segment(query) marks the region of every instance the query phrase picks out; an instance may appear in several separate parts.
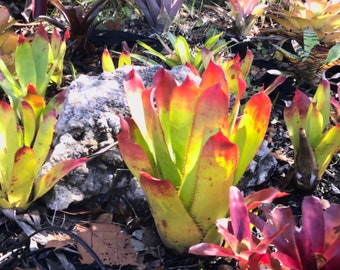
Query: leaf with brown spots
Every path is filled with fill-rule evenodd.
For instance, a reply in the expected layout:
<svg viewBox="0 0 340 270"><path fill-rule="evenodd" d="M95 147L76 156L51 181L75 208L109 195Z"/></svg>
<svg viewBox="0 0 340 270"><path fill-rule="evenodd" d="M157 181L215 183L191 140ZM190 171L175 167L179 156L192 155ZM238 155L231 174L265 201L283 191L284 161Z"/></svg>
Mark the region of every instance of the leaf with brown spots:
<svg viewBox="0 0 340 270"><path fill-rule="evenodd" d="M112 224L108 223L91 223L86 226L76 225L76 229L79 235L94 251L105 265L113 266L114 265L125 266L129 265L140 266L142 265L137 261L136 253L130 241L129 236L123 234L119 225ZM84 248L83 246L78 243L77 246L79 252L82 258L81 261L84 264L89 264L93 263L93 258L89 254Z"/></svg>

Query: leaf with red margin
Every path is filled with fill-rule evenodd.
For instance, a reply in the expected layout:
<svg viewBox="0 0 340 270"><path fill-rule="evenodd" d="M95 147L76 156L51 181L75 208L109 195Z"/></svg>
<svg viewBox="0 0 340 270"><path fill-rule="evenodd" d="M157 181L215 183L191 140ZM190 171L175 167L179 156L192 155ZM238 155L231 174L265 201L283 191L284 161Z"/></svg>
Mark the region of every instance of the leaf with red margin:
<svg viewBox="0 0 340 270"><path fill-rule="evenodd" d="M200 84L200 88L205 89L209 88L216 85L216 84L220 84L224 92L228 97L229 100L230 91L229 93L229 88L225 73L221 67L221 66L216 64L212 61L210 61L205 71L202 76L202 79Z"/></svg>
<svg viewBox="0 0 340 270"><path fill-rule="evenodd" d="M84 164L88 161L88 158L78 158L80 159L66 160L58 163L50 170L39 179L35 181L34 186L34 196L32 202L39 198L45 194L63 177L71 171L76 168Z"/></svg>
<svg viewBox="0 0 340 270"><path fill-rule="evenodd" d="M37 156L37 161L36 174L39 172L47 157L49 153L51 148L51 144L53 139L54 129L56 121L57 113L56 115L56 110L53 110L47 114L44 118L40 125L36 135L36 137L34 141L33 148L36 158Z"/></svg>
<svg viewBox="0 0 340 270"><path fill-rule="evenodd" d="M121 131L116 136L121 154L126 164L130 170L133 175L139 180L140 178L140 172L143 171L147 172L151 174L155 174L156 172L155 166L152 155L148 149L146 144L137 127L135 123L132 119L124 119L120 116Z"/></svg>
<svg viewBox="0 0 340 270"><path fill-rule="evenodd" d="M195 67L195 66L189 63L186 63L185 66L189 68L194 75L199 76L200 76L200 74Z"/></svg>
<svg viewBox="0 0 340 270"><path fill-rule="evenodd" d="M159 118L164 134L165 140L171 156L173 160L175 160L171 142L170 119L170 104L171 96L173 89L177 86L175 80L169 72L164 69L160 69L155 75L153 79L154 91L154 95L157 109L159 114Z"/></svg>
<svg viewBox="0 0 340 270"><path fill-rule="evenodd" d="M144 105L142 99L142 93L146 90L142 81L140 77L133 68L126 76L124 82L124 86L128 105L130 109L131 115L139 130L149 148L151 153L154 153L153 145L152 141L151 134L148 133L146 125L147 121L146 120L148 116L145 114L145 110Z"/></svg>
<svg viewBox="0 0 340 270"><path fill-rule="evenodd" d="M318 167L318 179L320 179L327 168L330 162L333 155L337 153L340 149L340 124L337 124L337 125L328 130L319 144L314 150L314 152L316 160Z"/></svg>
<svg viewBox="0 0 340 270"><path fill-rule="evenodd" d="M15 53L15 67L20 86L21 86L22 92L24 97L26 94L26 90L29 83L36 85L36 81L37 77L36 75L35 60L33 54L31 45L28 41L24 41L18 45L16 50Z"/></svg>
<svg viewBox="0 0 340 270"><path fill-rule="evenodd" d="M240 56L237 54L235 58L227 61L222 64L222 66L226 76L230 91L232 94L237 95L239 91L239 79L244 79L240 64Z"/></svg>
<svg viewBox="0 0 340 270"><path fill-rule="evenodd" d="M236 132L232 134L231 141L237 144L239 148L240 153L239 164L235 174L234 183L235 185L242 176L244 172L255 155L260 146L262 142L269 123L269 118L271 111L271 101L267 95L262 91L261 92L252 96L245 106L245 108L241 119Z"/></svg>
<svg viewBox="0 0 340 270"><path fill-rule="evenodd" d="M186 252L189 247L200 242L203 237L201 232L184 206L178 196L176 189L170 181L154 178L145 172L142 172L140 176L140 183L145 193L149 203L152 215L155 221L158 233L163 242L167 247L175 250L180 253Z"/></svg>
<svg viewBox="0 0 340 270"><path fill-rule="evenodd" d="M30 196L34 181L37 162L34 152L31 148L24 146L17 151L15 156L15 160L13 168L13 172L11 182L9 188L7 192L7 197L10 204L14 207L25 209L28 207Z"/></svg>
<svg viewBox="0 0 340 270"><path fill-rule="evenodd" d="M190 180L192 183L192 187L191 194L186 195L180 194L182 201L184 202L190 198L192 200L191 205L190 212L196 222L204 234L212 227L214 227L215 221L226 216L229 208L228 201L228 191L232 183L234 173L237 167L238 159L238 149L237 145L232 143L220 132L219 132L207 141L203 148L195 170L194 178L189 174L185 181L186 185Z"/></svg>
<svg viewBox="0 0 340 270"><path fill-rule="evenodd" d="M243 76L243 79L247 77L249 73L252 66L252 64L254 56L252 52L248 47L246 53L246 54L243 60L242 60L240 68L241 68Z"/></svg>
<svg viewBox="0 0 340 270"><path fill-rule="evenodd" d="M249 211L254 209L261 204L265 203L269 203L273 201L274 199L286 196L288 195L288 193L279 191L275 188L271 187L264 189L253 193L245 197L245 202Z"/></svg>
<svg viewBox="0 0 340 270"><path fill-rule="evenodd" d="M104 49L101 59L102 63L102 68L104 72L111 72L115 70L115 67L110 54L108 50L106 49Z"/></svg>
<svg viewBox="0 0 340 270"><path fill-rule="evenodd" d="M1 187L2 191L7 192L9 187L12 176L13 170L14 159L16 152L19 148L19 133L17 127L17 119L16 114L13 109L8 103L4 101L0 101L0 116L1 114L0 123L0 135L2 141L0 145L0 169L1 177L0 175L1 183Z"/></svg>
<svg viewBox="0 0 340 270"><path fill-rule="evenodd" d="M45 107L46 106L44 97L40 95L37 91L36 87L30 83L27 87L27 94L24 98L24 100L28 102L34 111L36 122L37 120L37 124L39 123L40 115L42 111Z"/></svg>
<svg viewBox="0 0 340 270"><path fill-rule="evenodd" d="M162 179L167 179L171 180L175 187L179 187L181 184L181 176L179 170L176 166L171 156L167 145L165 139L163 130L160 121L157 110L154 106L153 102L152 89L147 89L142 92L142 101L144 106L144 110L146 123L147 132L151 137L151 142L152 148L154 152L152 152L154 159L157 171L155 176Z"/></svg>
<svg viewBox="0 0 340 270"><path fill-rule="evenodd" d="M216 85L204 90L197 102L196 107L194 110L194 117L188 144L184 155L185 161L184 174L190 174L194 167L195 167L200 156L201 149L210 137L214 135L221 130L228 130L228 111L229 96L225 95L220 84Z"/></svg>
<svg viewBox="0 0 340 270"><path fill-rule="evenodd" d="M198 98L202 95L202 90L194 84L195 83L188 78L181 85L174 88L172 92L170 103L170 126L169 126L172 148L173 153L175 157L175 163L177 167L183 172L186 160L186 153L190 139L190 135L194 119L195 109Z"/></svg>
<svg viewBox="0 0 340 270"><path fill-rule="evenodd" d="M123 50L120 55L118 61L118 67L121 67L126 65L130 65L132 64L131 59L130 53L126 50L123 49Z"/></svg>
<svg viewBox="0 0 340 270"><path fill-rule="evenodd" d="M300 116L301 120L300 121L300 126L301 128L305 128L305 123L306 119L310 104L311 104L311 99L305 94L301 91L297 89L295 92L294 99L293 97L292 104L296 105L299 111Z"/></svg>

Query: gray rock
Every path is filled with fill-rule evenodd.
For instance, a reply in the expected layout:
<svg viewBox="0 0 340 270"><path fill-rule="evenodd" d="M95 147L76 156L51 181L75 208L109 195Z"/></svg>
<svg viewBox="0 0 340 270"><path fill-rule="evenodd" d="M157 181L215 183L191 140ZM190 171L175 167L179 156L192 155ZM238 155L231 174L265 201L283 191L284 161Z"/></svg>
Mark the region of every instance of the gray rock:
<svg viewBox="0 0 340 270"><path fill-rule="evenodd" d="M56 126L52 152L49 160L44 166L43 171L49 170L55 163L63 160L77 158L91 155L104 148L114 143L114 136L119 132L120 127L118 114L125 116L129 114L123 86L123 81L127 73L131 71L132 67L127 66L110 73L104 73L98 76L92 76L82 75L78 78L68 87L65 101ZM130 198L134 196L140 199L143 198L142 191L134 178L125 179L124 183L119 182L117 178L117 170L124 168L123 162L117 148L113 148L93 159L86 164L76 169L62 179L44 198L47 206L55 210L62 210L68 208L70 204L85 201L96 196L103 200L115 190L126 190L125 198ZM162 66L146 67L137 67L133 67L141 77L146 87L150 87L155 74ZM188 75L198 84L201 78L193 75L187 67L176 67L170 71L178 83L183 82Z"/></svg>
<svg viewBox="0 0 340 270"><path fill-rule="evenodd" d="M265 139L261 145L256 155L252 161L241 179L238 184L238 188L245 191L245 197L247 194L246 190L254 190L254 187L264 185L268 182L275 171L277 164L277 160L272 156L269 148L268 147L268 143Z"/></svg>

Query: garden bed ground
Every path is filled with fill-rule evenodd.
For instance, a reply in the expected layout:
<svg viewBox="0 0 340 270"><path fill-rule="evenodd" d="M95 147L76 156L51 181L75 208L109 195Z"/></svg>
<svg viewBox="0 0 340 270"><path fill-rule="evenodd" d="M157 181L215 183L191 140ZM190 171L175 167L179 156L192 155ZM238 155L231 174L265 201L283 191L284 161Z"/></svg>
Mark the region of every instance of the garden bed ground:
<svg viewBox="0 0 340 270"><path fill-rule="evenodd" d="M38 248L34 250L29 249L30 240L18 225L3 215L0 216L0 269L101 269L99 263L83 264L91 261L80 246L78 238L74 238L74 234L84 238L92 238L92 250L100 255L102 262L109 269L237 269L236 262L222 259L208 258L204 259L190 255L178 256L165 249L157 236L153 221L148 209L139 209L131 206L122 196L113 192L109 199L100 205L97 198L71 207L66 212L54 212L46 209L41 201L34 204L26 216L19 216L25 220L35 223L38 227L47 228L43 235L50 235L49 245L38 244ZM273 92L270 96L274 103L270 126L267 132L266 139L273 155L278 161L278 166L271 180L244 192L248 193L269 186L274 186L291 194L273 202L291 206L298 219L301 214L301 203L304 196L311 194L340 204L340 161L339 156L334 157L322 180L308 193L297 189L292 177L293 151L283 119L283 109L287 100L291 100L296 87L307 87L297 83L293 78L289 78L286 82ZM261 35L261 29L257 29L258 35L250 37L247 41L234 47L233 53L237 52L244 53L247 44L256 55L251 73L249 91L250 95L262 84L269 85L275 77L265 72L269 69L290 69L289 64L277 62L273 56L273 47L269 44L277 41L279 37L268 35ZM191 45L198 45L204 42L209 31L214 28L219 31L225 31L225 39L236 38L225 30L228 26L222 18L213 12L201 13L200 18L188 13L183 13L179 21L172 26L171 30L186 37ZM64 82L61 88L51 87L48 92L49 97L66 87L72 79L69 61L74 64L78 74L84 73L96 75L101 72L99 59L104 46L91 46L91 50L66 55ZM139 20L131 22L119 22L120 30L129 30L148 37L153 30ZM106 224L101 230L99 234L94 232L93 228L98 222ZM316 87L309 85L304 91L312 94ZM327 73L329 76L339 72L339 68L335 67ZM132 177L129 172L122 168L122 177ZM107 240L103 251L100 243L103 239ZM71 235L66 234L65 230L75 233ZM270 25L263 25L264 29L271 27ZM332 85L336 85L337 81L332 81ZM119 50L119 46L111 49ZM111 40L116 37L111 35Z"/></svg>

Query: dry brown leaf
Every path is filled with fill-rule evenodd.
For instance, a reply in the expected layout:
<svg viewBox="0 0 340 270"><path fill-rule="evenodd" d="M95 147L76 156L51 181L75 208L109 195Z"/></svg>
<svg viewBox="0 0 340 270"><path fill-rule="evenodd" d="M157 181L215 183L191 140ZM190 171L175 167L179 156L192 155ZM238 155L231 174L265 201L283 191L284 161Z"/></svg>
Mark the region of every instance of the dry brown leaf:
<svg viewBox="0 0 340 270"><path fill-rule="evenodd" d="M120 265L124 266L127 265L131 265L140 266L140 263L138 263L136 254L130 241L129 236L122 234L120 226L114 224L102 223L92 223L87 226L84 226L77 224L76 227L78 234L95 252L105 265ZM85 249L78 242L77 247L79 252L82 258L81 262L84 264L91 264L93 261L93 259Z"/></svg>
<svg viewBox="0 0 340 270"><path fill-rule="evenodd" d="M48 234L47 239L48 241L46 245L45 244L45 248L53 248L58 249L71 244L75 244L75 243L74 239L71 239L69 235L65 234L55 233L51 234Z"/></svg>

